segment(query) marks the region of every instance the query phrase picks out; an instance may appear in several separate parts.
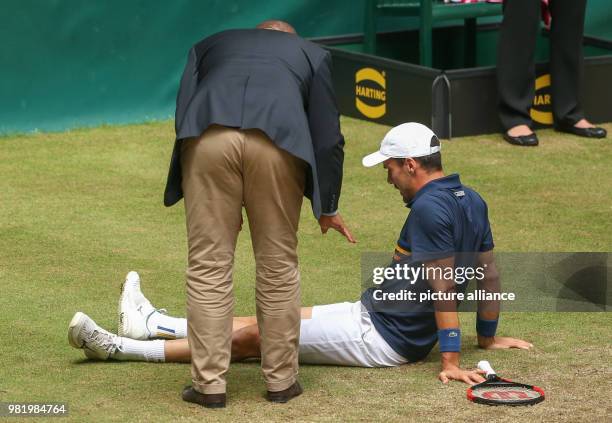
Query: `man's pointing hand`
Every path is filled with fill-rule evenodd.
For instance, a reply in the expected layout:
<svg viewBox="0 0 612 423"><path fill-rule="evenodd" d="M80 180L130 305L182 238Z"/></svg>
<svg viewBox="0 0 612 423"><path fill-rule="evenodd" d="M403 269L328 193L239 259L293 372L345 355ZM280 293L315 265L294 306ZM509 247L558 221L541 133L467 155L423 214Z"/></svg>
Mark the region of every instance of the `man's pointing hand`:
<svg viewBox="0 0 612 423"><path fill-rule="evenodd" d="M326 234L330 228L334 229L342 234L348 241L352 243L356 243L356 241L343 221L341 216L338 212L335 216L330 216L322 215L319 219L319 226L320 224L322 234Z"/></svg>

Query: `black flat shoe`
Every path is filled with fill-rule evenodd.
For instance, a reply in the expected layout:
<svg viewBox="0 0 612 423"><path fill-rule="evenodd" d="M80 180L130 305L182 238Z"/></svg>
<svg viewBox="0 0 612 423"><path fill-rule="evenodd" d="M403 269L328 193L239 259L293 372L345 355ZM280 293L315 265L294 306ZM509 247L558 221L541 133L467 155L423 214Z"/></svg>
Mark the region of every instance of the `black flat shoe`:
<svg viewBox="0 0 612 423"><path fill-rule="evenodd" d="M583 128L579 128L572 125L560 124L555 129L560 132L568 133L576 135L581 137L592 138L605 138L608 132L603 128L599 127Z"/></svg>
<svg viewBox="0 0 612 423"><path fill-rule="evenodd" d="M514 145L525 146L537 146L539 143L539 141L536 134L534 133L528 135L520 136L510 136L507 132L503 134L503 138L509 143Z"/></svg>
<svg viewBox="0 0 612 423"><path fill-rule="evenodd" d="M297 380L293 385L286 389L282 391L274 392L268 391L266 396L268 401L278 403L285 403L289 401L289 400L302 394L303 390Z"/></svg>
<svg viewBox="0 0 612 423"><path fill-rule="evenodd" d="M182 394L182 398L184 401L197 404L207 408L225 408L226 404L226 394L203 394L197 391L190 386L188 386L183 390Z"/></svg>

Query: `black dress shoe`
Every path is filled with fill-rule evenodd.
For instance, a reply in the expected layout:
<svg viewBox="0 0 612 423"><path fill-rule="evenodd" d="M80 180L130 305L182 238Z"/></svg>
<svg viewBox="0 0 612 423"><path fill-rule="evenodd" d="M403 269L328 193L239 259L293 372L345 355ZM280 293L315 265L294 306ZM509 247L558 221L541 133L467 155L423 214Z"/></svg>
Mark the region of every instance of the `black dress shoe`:
<svg viewBox="0 0 612 423"><path fill-rule="evenodd" d="M198 404L204 407L209 408L224 408L226 405L226 393L218 394L203 394L197 391L193 387L189 386L183 390L182 395L182 399L187 402Z"/></svg>
<svg viewBox="0 0 612 423"><path fill-rule="evenodd" d="M567 124L560 124L554 128L558 131L573 134L581 137L594 138L605 138L608 132L603 128L599 127L583 128L579 128L573 125Z"/></svg>
<svg viewBox="0 0 612 423"><path fill-rule="evenodd" d="M505 140L511 144L515 145L524 146L537 146L539 143L537 136L534 132L528 135L520 136L511 136L506 132L503 136L504 140Z"/></svg>
<svg viewBox="0 0 612 423"><path fill-rule="evenodd" d="M282 391L275 392L267 391L267 400L271 402L280 403L286 403L291 399L298 396L304 392L297 380L293 385L286 389Z"/></svg>

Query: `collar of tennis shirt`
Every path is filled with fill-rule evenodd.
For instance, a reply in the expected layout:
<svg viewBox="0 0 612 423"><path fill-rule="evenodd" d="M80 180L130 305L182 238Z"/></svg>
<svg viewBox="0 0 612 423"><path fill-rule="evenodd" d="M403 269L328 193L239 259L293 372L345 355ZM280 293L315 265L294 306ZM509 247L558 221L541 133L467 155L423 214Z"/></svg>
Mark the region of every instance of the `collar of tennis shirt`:
<svg viewBox="0 0 612 423"><path fill-rule="evenodd" d="M457 189L461 187L461 183L459 175L455 173L450 175L435 179L430 181L426 184L418 191L410 202L405 205L410 209L416 201L423 195L428 192L430 192L441 189Z"/></svg>

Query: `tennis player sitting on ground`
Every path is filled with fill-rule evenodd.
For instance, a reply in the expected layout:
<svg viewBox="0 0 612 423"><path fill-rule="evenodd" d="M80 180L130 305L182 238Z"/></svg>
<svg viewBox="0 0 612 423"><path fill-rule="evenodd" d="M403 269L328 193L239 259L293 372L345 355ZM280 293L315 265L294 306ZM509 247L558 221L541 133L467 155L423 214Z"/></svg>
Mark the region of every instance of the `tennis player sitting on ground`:
<svg viewBox="0 0 612 423"><path fill-rule="evenodd" d="M433 276L410 282L391 277L364 292L359 301L302 308L299 345L299 359L301 363L372 367L396 366L423 359L439 341L441 356L441 371L438 376L441 381L457 380L472 384L484 381L480 371L460 369L460 330L455 301L397 302L381 299L383 293L397 293L408 287L415 292L465 293L467 283L459 284L454 280L448 281L432 271ZM394 128L383 139L380 150L364 158L363 163L367 167L382 163L387 172L388 182L397 188L411 211L401 231L390 267L402 264L429 269L452 269L470 266L484 269L482 278L478 280L478 288L493 291L499 290L499 280L492 252L493 244L486 204L476 192L462 185L457 174L444 176L441 165L440 142L430 129L417 123L407 123ZM138 274L130 271L123 286L120 303L119 335L110 334L82 312L74 315L69 328L69 343L76 348L83 348L88 358L164 362L190 362L190 351L186 337L187 323L185 319L172 317L154 308L142 293ZM499 311L498 302L486 308L479 302L477 322L478 344L484 349L531 348L531 343L518 339L495 336ZM259 335L256 317L238 317L233 320L232 361L260 357Z"/></svg>

